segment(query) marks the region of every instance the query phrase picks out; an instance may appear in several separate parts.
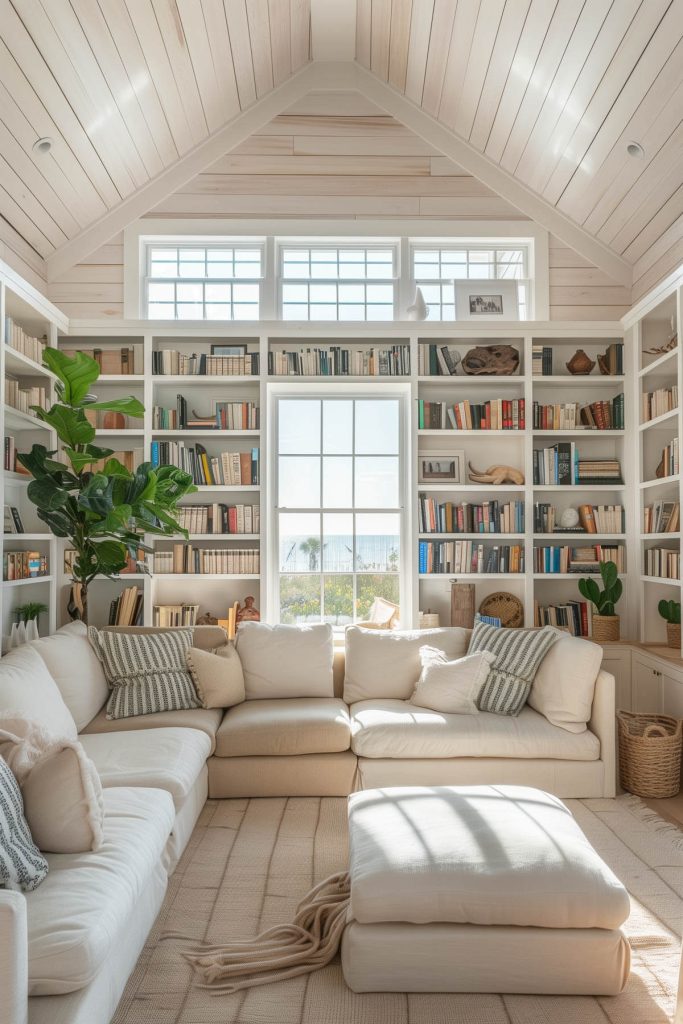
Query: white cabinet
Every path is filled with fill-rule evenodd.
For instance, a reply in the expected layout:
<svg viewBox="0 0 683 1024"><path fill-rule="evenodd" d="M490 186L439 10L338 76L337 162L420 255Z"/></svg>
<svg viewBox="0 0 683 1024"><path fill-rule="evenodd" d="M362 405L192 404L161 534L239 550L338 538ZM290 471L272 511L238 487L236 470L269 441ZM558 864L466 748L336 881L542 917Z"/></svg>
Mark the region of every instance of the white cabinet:
<svg viewBox="0 0 683 1024"><path fill-rule="evenodd" d="M642 655L639 651L632 654L632 702L631 711L638 713L662 713L662 672L655 660Z"/></svg>
<svg viewBox="0 0 683 1024"><path fill-rule="evenodd" d="M683 671L679 671L668 669L662 672L661 680L662 694L662 713L677 718L683 718Z"/></svg>
<svg viewBox="0 0 683 1024"><path fill-rule="evenodd" d="M630 647L606 644L603 649L604 651L602 664L601 668L615 677L615 704L617 710L632 710L632 690L631 667L632 652Z"/></svg>

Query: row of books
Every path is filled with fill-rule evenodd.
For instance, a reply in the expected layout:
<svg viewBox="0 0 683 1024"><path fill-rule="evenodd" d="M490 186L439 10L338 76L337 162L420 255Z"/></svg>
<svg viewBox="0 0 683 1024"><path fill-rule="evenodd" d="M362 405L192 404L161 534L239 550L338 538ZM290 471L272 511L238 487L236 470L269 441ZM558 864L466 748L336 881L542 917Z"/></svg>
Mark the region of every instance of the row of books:
<svg viewBox="0 0 683 1024"><path fill-rule="evenodd" d="M532 419L534 429L570 430L584 428L602 430L624 430L624 397L623 392L610 400L598 401L585 405L578 402L571 403L541 404L535 400L533 404Z"/></svg>
<svg viewBox="0 0 683 1024"><path fill-rule="evenodd" d="M187 544L174 544L172 551L158 551L154 553L153 560L154 572L158 574L200 574L205 575L228 574L260 574L260 553L257 548L239 549L203 549Z"/></svg>
<svg viewBox="0 0 683 1024"><path fill-rule="evenodd" d="M641 422L646 422L674 409L678 407L678 387L674 385L668 388L661 388L657 389L652 392L644 392L641 397Z"/></svg>
<svg viewBox="0 0 683 1024"><path fill-rule="evenodd" d="M535 547L533 555L534 563L533 572L544 574L566 573L587 574L598 574L601 562L615 562L619 572L625 572L625 548L620 545L600 545L573 547L564 545Z"/></svg>
<svg viewBox="0 0 683 1024"><path fill-rule="evenodd" d="M188 445L180 441L153 441L151 445L151 461L153 466L166 465L174 465L191 474L195 485L217 485L232 486L255 485L259 484L259 468L260 456L258 447L242 452L224 452L217 456L210 455L202 444Z"/></svg>
<svg viewBox="0 0 683 1024"><path fill-rule="evenodd" d="M49 572L47 555L36 551L4 551L3 556L3 581L10 581L47 576Z"/></svg>
<svg viewBox="0 0 683 1024"><path fill-rule="evenodd" d="M539 344L534 344L532 347L532 376L549 376L553 374L553 351L552 347Z"/></svg>
<svg viewBox="0 0 683 1024"><path fill-rule="evenodd" d="M444 402L429 402L418 398L418 429L484 430L525 430L525 399L508 400L502 399L495 399L482 403L473 403L467 400L451 405Z"/></svg>
<svg viewBox="0 0 683 1024"><path fill-rule="evenodd" d="M248 430L259 429L260 425L259 407L257 403L248 401L236 402L215 402L215 412L209 417L200 416L192 409L189 415L187 401L183 395L177 394L176 409L154 406L152 418L152 429L157 430L184 430L201 429Z"/></svg>
<svg viewBox="0 0 683 1024"><path fill-rule="evenodd" d="M647 576L669 579L680 579L680 552L676 550L659 548L651 548L644 551L644 571Z"/></svg>
<svg viewBox="0 0 683 1024"><path fill-rule="evenodd" d="M34 337L26 333L20 325L13 320L11 316L6 316L4 323L4 338L7 345L37 363L42 365L42 356L47 344L46 340Z"/></svg>
<svg viewBox="0 0 683 1024"><path fill-rule="evenodd" d="M623 342L616 342L608 345L605 354L601 358L600 370L605 376L623 375L624 371L623 358ZM532 376L551 376L553 372L553 347L535 343L532 347Z"/></svg>
<svg viewBox="0 0 683 1024"><path fill-rule="evenodd" d="M87 349L62 349L65 355L73 358L77 351L89 356L97 362L102 375L140 375L144 373L143 356L143 347L139 345L118 348L108 345L107 347Z"/></svg>
<svg viewBox="0 0 683 1024"><path fill-rule="evenodd" d="M5 504L3 511L3 534L22 534L25 532L19 509L15 506Z"/></svg>
<svg viewBox="0 0 683 1024"><path fill-rule="evenodd" d="M397 344L384 348L366 348L352 349L337 345L302 348L297 351L291 350L280 350L268 352L268 374L276 376L407 376L410 372L410 350L408 345Z"/></svg>
<svg viewBox="0 0 683 1024"><path fill-rule="evenodd" d="M576 444L572 442L560 442L555 445L533 451L533 481L535 485L546 485L569 486L579 484L613 484L618 485L622 483L620 462L616 459L581 459Z"/></svg>
<svg viewBox="0 0 683 1024"><path fill-rule="evenodd" d="M658 533L675 532L680 529L680 506L679 502L664 501L660 500L643 509L643 533Z"/></svg>
<svg viewBox="0 0 683 1024"><path fill-rule="evenodd" d="M132 586L124 589L118 597L112 600L110 604L108 625L130 626L132 625L139 626L143 624L143 592L138 586Z"/></svg>
<svg viewBox="0 0 683 1024"><path fill-rule="evenodd" d="M214 535L249 534L260 532L260 506L256 505L212 503L200 505L191 505L180 507L177 511L177 519L181 527L192 534L210 534Z"/></svg>
<svg viewBox="0 0 683 1024"><path fill-rule="evenodd" d="M578 521L577 525L569 527L559 524L555 506L551 504L537 501L534 505L534 532L551 534L558 533L575 534L590 533L594 534L621 533L624 529L624 510L622 505L600 505L582 504L577 507Z"/></svg>
<svg viewBox="0 0 683 1024"><path fill-rule="evenodd" d="M442 376L446 377L459 375L466 376L461 367L461 354L457 348L431 343L429 344L420 344L418 348L418 375L423 376Z"/></svg>
<svg viewBox="0 0 683 1024"><path fill-rule="evenodd" d="M572 600L563 604L542 606L538 601L534 601L534 626L541 627L547 625L552 625L573 635L586 638L592 636L592 606L588 601Z"/></svg>
<svg viewBox="0 0 683 1024"><path fill-rule="evenodd" d="M424 574L471 574L494 573L524 573L524 545L505 545L489 547L475 541L464 541L419 541L419 573Z"/></svg>
<svg viewBox="0 0 683 1024"><path fill-rule="evenodd" d="M172 627L195 626L199 610L199 604L179 604L173 605L169 604L167 605L155 605L153 608L153 626L167 628Z"/></svg>
<svg viewBox="0 0 683 1024"><path fill-rule="evenodd" d="M187 355L176 350L163 349L152 352L152 371L154 375L211 376L250 376L259 374L260 361L258 352L254 352L237 355L211 355L204 353Z"/></svg>
<svg viewBox="0 0 683 1024"><path fill-rule="evenodd" d="M679 438L677 434L662 450L662 456L660 464L662 471L662 476L669 476L678 474L680 465L679 460Z"/></svg>
<svg viewBox="0 0 683 1024"><path fill-rule="evenodd" d="M495 500L478 503L462 502L458 504L449 501L440 502L432 498L420 493L418 503L419 533L483 533L487 534L524 533L524 503L520 501L511 501L504 503Z"/></svg>
<svg viewBox="0 0 683 1024"><path fill-rule="evenodd" d="M41 385L21 385L19 381L11 377L5 377L5 404L24 413L35 415L31 410L31 406L39 406L45 409L47 398L47 389Z"/></svg>

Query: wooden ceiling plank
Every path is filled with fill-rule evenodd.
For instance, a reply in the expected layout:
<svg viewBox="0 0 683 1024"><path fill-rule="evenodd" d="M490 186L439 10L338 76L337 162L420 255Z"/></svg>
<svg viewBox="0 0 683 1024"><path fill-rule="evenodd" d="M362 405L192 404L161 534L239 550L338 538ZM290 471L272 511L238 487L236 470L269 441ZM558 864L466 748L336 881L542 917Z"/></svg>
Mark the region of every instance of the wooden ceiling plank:
<svg viewBox="0 0 683 1024"><path fill-rule="evenodd" d="M256 89L256 95L259 99L273 89L273 69L270 39L268 0L247 0L247 14L250 44Z"/></svg>
<svg viewBox="0 0 683 1024"><path fill-rule="evenodd" d="M287 196L272 196L264 194L238 195L225 194L208 196L176 193L162 202L145 216L224 217L238 215L254 217L287 215L304 216L368 216L381 215L399 217L419 217L420 201L419 197L399 196L307 196L299 194ZM475 201L468 199L461 202L465 205Z"/></svg>
<svg viewBox="0 0 683 1024"><path fill-rule="evenodd" d="M531 0L507 0L496 40L475 114L469 140L478 150L484 150L494 120L529 9Z"/></svg>
<svg viewBox="0 0 683 1024"><path fill-rule="evenodd" d="M256 179L253 174L215 173L203 172L181 187L176 194L205 195L233 194L238 195L250 195L257 191L265 196L296 195L321 196L325 195L336 196L354 195L365 196L416 196L495 197L495 193L473 176L466 175L452 176L435 176L339 174L311 174L307 175L281 174L259 175Z"/></svg>
<svg viewBox="0 0 683 1024"><path fill-rule="evenodd" d="M623 257L635 264L643 253L660 241L667 231L680 222L681 215L683 215L683 183L666 200L648 222L640 231L628 247L623 250Z"/></svg>
<svg viewBox="0 0 683 1024"><path fill-rule="evenodd" d="M295 155L343 155L348 154L351 146L353 152L363 155L375 155L389 157L429 156L438 152L413 134L407 134L394 138L374 134L369 130L351 139L347 137L314 135L310 136L297 133L293 141Z"/></svg>
<svg viewBox="0 0 683 1024"><path fill-rule="evenodd" d="M292 74L291 47L291 25L290 0L268 0L268 5L273 76L273 82L276 87L286 80Z"/></svg>
<svg viewBox="0 0 683 1024"><path fill-rule="evenodd" d="M368 133L393 138L413 135L410 130L393 118L385 116L363 117L339 116L312 116L290 115L285 113L279 115L259 130L262 135L298 135L321 136L364 136Z"/></svg>
<svg viewBox="0 0 683 1024"><path fill-rule="evenodd" d="M369 69L371 65L371 32L372 10L372 0L356 0L356 60L364 67Z"/></svg>
<svg viewBox="0 0 683 1024"><path fill-rule="evenodd" d="M405 156L365 155L362 151L362 143L357 148L347 139L344 155L253 155L227 154L212 165L209 171L215 174L262 175L330 175L413 176L430 176L430 156L412 157Z"/></svg>
<svg viewBox="0 0 683 1024"><path fill-rule="evenodd" d="M391 0L372 0L371 13L371 54L370 67L373 73L386 82L389 74L390 27L391 23Z"/></svg>
<svg viewBox="0 0 683 1024"><path fill-rule="evenodd" d="M422 217L439 217L474 218L484 220L528 220L524 213L500 197L492 198L469 197L465 198L453 197L424 196L420 198L419 212Z"/></svg>
<svg viewBox="0 0 683 1024"><path fill-rule="evenodd" d="M232 60L234 66L241 109L244 110L256 100L256 88L249 33L249 27L245 0L224 0L224 5L230 40Z"/></svg>
<svg viewBox="0 0 683 1024"><path fill-rule="evenodd" d="M453 35L456 7L451 0L435 0L428 49L421 106L430 115L436 117L441 101L449 52Z"/></svg>
<svg viewBox="0 0 683 1024"><path fill-rule="evenodd" d="M311 19L310 0L290 0L290 34L291 69L294 73L310 61L310 25Z"/></svg>
<svg viewBox="0 0 683 1024"><path fill-rule="evenodd" d="M227 121L241 109L234 67L231 55L230 41L225 10L222 2L214 0L202 0L202 9L208 37L210 53L218 91L219 105L222 112L222 122Z"/></svg>
<svg viewBox="0 0 683 1024"><path fill-rule="evenodd" d="M434 0L420 0L419 16L417 10L411 20L406 76L405 93L406 97L420 106L422 100L434 7Z"/></svg>
<svg viewBox="0 0 683 1024"><path fill-rule="evenodd" d="M2 183L3 174L0 174L0 216L4 217L13 228L41 257L45 258L54 251L54 246L45 236L26 212L22 204L17 203L13 196L7 192Z"/></svg>
<svg viewBox="0 0 683 1024"><path fill-rule="evenodd" d="M410 34L411 18L413 11L413 0L392 0L391 11L391 17L388 78L389 84L401 92L405 91L407 68L407 62Z"/></svg>
<svg viewBox="0 0 683 1024"><path fill-rule="evenodd" d="M179 45L186 52L189 65L185 70L185 77L191 71L207 127L208 132L213 132L238 112L240 108L235 94L235 104L231 110L225 109L216 72L208 27L204 15L204 5L196 0L174 0L182 31L177 33ZM181 84L181 92L185 87Z"/></svg>
<svg viewBox="0 0 683 1024"><path fill-rule="evenodd" d="M520 36L505 87L487 140L485 154L496 163L500 161L513 124L523 100L527 84L536 62L553 15L557 0L532 0L531 7Z"/></svg>
<svg viewBox="0 0 683 1024"><path fill-rule="evenodd" d="M203 140L209 132L206 115L203 106L196 74L190 53L181 18L175 0L152 0L153 10L163 42L187 117L195 144Z"/></svg>
<svg viewBox="0 0 683 1024"><path fill-rule="evenodd" d="M611 240L611 247L619 252L630 251L632 247L640 245L639 238L651 223L653 218L677 192L681 184L680 157L683 147L681 143L683 133L678 133L677 147L679 159L669 163L659 178L652 181L650 190L639 205L631 208L631 215Z"/></svg>
<svg viewBox="0 0 683 1024"><path fill-rule="evenodd" d="M328 89L324 91L316 91L312 92L283 112L288 115L347 117L356 117L360 118L382 115L377 107L356 91Z"/></svg>
<svg viewBox="0 0 683 1024"><path fill-rule="evenodd" d="M12 262L11 256L17 256L24 265L22 269L23 275L32 285L44 293L46 284L46 265L44 260L8 222L0 214L0 261ZM33 275L38 275L35 279Z"/></svg>
<svg viewBox="0 0 683 1024"><path fill-rule="evenodd" d="M483 17L481 7L472 42L472 46L453 129L460 136L469 139L476 112L489 67L493 50L502 26L502 20L505 8L505 0L488 0Z"/></svg>
<svg viewBox="0 0 683 1024"><path fill-rule="evenodd" d="M481 8L481 0L471 0L471 2L457 5L446 65L437 118L451 129L455 122L460 102L472 47L473 40Z"/></svg>
<svg viewBox="0 0 683 1024"><path fill-rule="evenodd" d="M9 154L0 150L0 182L5 190L26 213L31 220L55 249L69 238L52 216L50 212L30 189L26 181L19 176L15 167L9 163Z"/></svg>
<svg viewBox="0 0 683 1024"><path fill-rule="evenodd" d="M656 242L643 253L634 264L634 287L638 282L638 294L642 295L656 283L661 274L652 275L648 272L661 261L669 260L668 270L683 262L683 216L681 216L664 232L660 235ZM643 281L645 277L650 277L647 286L643 286ZM675 259L671 259L672 250L676 254Z"/></svg>

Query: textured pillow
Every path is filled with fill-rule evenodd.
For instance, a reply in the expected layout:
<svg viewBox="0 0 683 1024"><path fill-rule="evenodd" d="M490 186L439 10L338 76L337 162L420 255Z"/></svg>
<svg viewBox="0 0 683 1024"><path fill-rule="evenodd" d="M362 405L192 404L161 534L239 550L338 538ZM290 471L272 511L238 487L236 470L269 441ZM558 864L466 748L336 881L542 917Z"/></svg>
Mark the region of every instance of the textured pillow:
<svg viewBox="0 0 683 1024"><path fill-rule="evenodd" d="M24 816L22 797L17 781L2 757L0 757L0 888L24 891L34 890L45 878L48 872L48 864L33 841L29 827Z"/></svg>
<svg viewBox="0 0 683 1024"><path fill-rule="evenodd" d="M187 652L192 644L192 628L170 629L163 633L137 634L100 630L90 627L88 633L90 641L101 660L111 690L106 713L107 719L119 719L166 711L196 708L200 706L186 663Z"/></svg>
<svg viewBox="0 0 683 1024"><path fill-rule="evenodd" d="M40 850L53 853L76 853L99 849L102 843L104 814L101 782L94 764L86 755L80 742L50 734L44 728L25 718L2 715L0 719L0 754L12 771L20 787L24 805L24 813L34 839Z"/></svg>
<svg viewBox="0 0 683 1024"><path fill-rule="evenodd" d="M439 712L451 714L478 714L477 699L490 671L491 666L495 661L495 655L487 651L482 651L466 655L458 660L449 660L443 652L433 647L425 646L420 649L422 671L417 686L410 700L412 704Z"/></svg>
<svg viewBox="0 0 683 1024"><path fill-rule="evenodd" d="M45 663L73 717L79 732L89 724L105 704L109 691L101 662L88 641L87 626L81 621L74 621L61 628L55 634L35 640L31 645L39 654Z"/></svg>
<svg viewBox="0 0 683 1024"><path fill-rule="evenodd" d="M203 708L227 708L243 702L245 698L245 690L244 675L240 658L232 644L226 644L212 652L193 647L188 648L186 662L198 696Z"/></svg>
<svg viewBox="0 0 683 1024"><path fill-rule="evenodd" d="M600 646L587 640L558 631L559 638L544 657L536 673L527 701L533 709L542 714L554 725L573 733L584 732L591 717L596 678L599 672L604 652Z"/></svg>
<svg viewBox="0 0 683 1024"><path fill-rule="evenodd" d="M243 667L246 696L247 700L308 697L326 698L333 697L333 633L330 624L318 624L306 626L273 625L257 622L244 622L237 629L236 648Z"/></svg>
<svg viewBox="0 0 683 1024"><path fill-rule="evenodd" d="M457 627L404 631L366 629L351 625L345 631L345 672L343 697L347 704L369 699L410 699L421 673L420 650L425 644L441 649L449 658L459 658L466 654L470 631Z"/></svg>
<svg viewBox="0 0 683 1024"><path fill-rule="evenodd" d="M495 655L495 661L481 691L478 702L480 710L507 716L518 716L526 702L538 667L552 645L557 642L560 633L551 627L544 627L540 630L499 628L482 622L476 622L472 633L468 653L487 650Z"/></svg>
<svg viewBox="0 0 683 1024"><path fill-rule="evenodd" d="M40 724L48 730L63 736L75 739L77 735L76 725L47 666L32 644L27 644L11 651L0 659L0 712L16 712Z"/></svg>

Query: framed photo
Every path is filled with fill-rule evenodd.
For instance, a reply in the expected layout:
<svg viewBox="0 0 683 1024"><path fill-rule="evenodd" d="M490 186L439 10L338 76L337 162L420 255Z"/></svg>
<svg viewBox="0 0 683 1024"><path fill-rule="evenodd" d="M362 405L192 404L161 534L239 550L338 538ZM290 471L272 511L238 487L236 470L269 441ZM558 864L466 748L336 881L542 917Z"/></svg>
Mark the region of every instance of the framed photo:
<svg viewBox="0 0 683 1024"><path fill-rule="evenodd" d="M211 343L211 355L215 356L230 357L238 357L247 355L247 345L239 343Z"/></svg>
<svg viewBox="0 0 683 1024"><path fill-rule="evenodd" d="M429 452L419 453L419 483L451 483L462 484L466 482L465 469L465 455L464 451L443 450L445 451L434 450Z"/></svg>
<svg viewBox="0 0 683 1024"><path fill-rule="evenodd" d="M519 320L518 297L518 288L517 281L513 279L465 279L454 281L456 321L497 320Z"/></svg>

